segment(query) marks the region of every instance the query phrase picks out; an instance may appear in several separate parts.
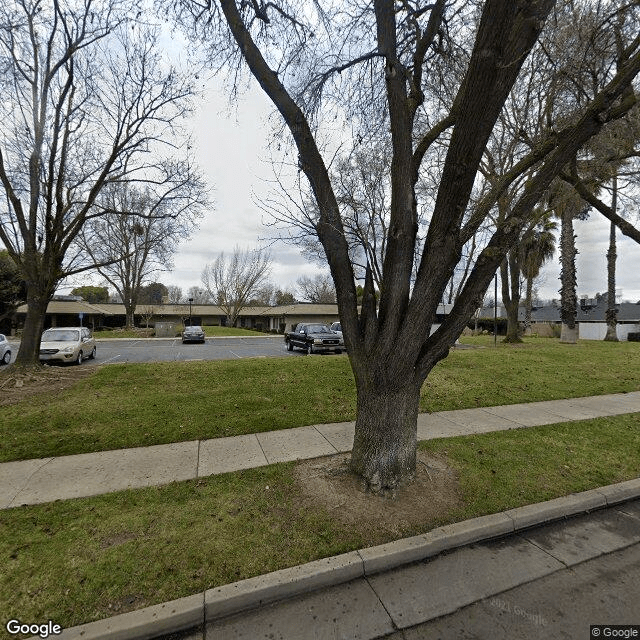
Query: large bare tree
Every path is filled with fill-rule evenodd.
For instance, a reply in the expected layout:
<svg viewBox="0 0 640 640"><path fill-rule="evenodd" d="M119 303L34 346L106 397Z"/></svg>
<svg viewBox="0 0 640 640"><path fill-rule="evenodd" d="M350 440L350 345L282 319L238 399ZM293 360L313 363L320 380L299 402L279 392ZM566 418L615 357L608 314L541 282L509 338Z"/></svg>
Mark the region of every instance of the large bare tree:
<svg viewBox="0 0 640 640"><path fill-rule="evenodd" d="M416 427L421 387L436 363L445 357L479 303L501 261L531 223L536 206L560 171L604 124L623 115L636 101L632 86L640 68L640 37L635 29L620 30L625 40L618 69L604 69L584 90L585 100L557 102L535 137L519 137L514 165L485 189L478 189L478 169L499 116L511 95L530 52L557 23L548 16L565 10L567 3L550 0L417 3L412 0L332 3L273 1L196 3L184 0L179 18L184 24L190 16L195 35L211 46L212 59L235 70L234 61L243 61L279 111L296 151L298 167L306 177L320 214L314 227L325 253L335 285L344 336L357 387L357 416L351 467L374 490L392 489L414 477L416 461ZM355 274L335 187L328 168L334 153L326 141L336 120L342 120L358 136L371 139L390 134L391 160L389 166L390 201L389 220L377 305L371 264L366 270L362 310L358 312ZM437 309L467 242L492 218L497 201L524 172L528 172L502 221L494 224L487 245L480 252L452 309L437 331L430 333ZM573 2L582 11L618 12L625 24L637 24L638 6L619 2L600 4ZM424 240L418 235L419 196L427 199L428 229ZM427 193L416 188L425 169L438 176ZM552 64L533 69L541 86L553 78ZM605 14L594 22L594 34L613 27Z"/></svg>
<svg viewBox="0 0 640 640"><path fill-rule="evenodd" d="M99 265L96 269L114 288L125 306L126 328L134 327L134 315L142 285L156 272L169 270L172 266L172 256L177 251L180 241L188 238L193 231L207 201L204 182L190 165L168 166L166 179L157 185L140 190L128 184L110 184L104 188L96 203L96 207L102 207L104 214L90 219L83 229L80 238L83 248L95 263Z"/></svg>
<svg viewBox="0 0 640 640"><path fill-rule="evenodd" d="M297 280L298 290L300 291L302 300L317 304L336 304L335 290L331 278L328 274L317 273L314 277L302 276Z"/></svg>
<svg viewBox="0 0 640 640"><path fill-rule="evenodd" d="M270 274L271 258L269 252L263 249L241 249L236 246L230 256L225 256L223 251L212 263L205 265L201 278L203 284L210 298L214 300L223 310L227 317L227 326L235 327L239 315L266 282Z"/></svg>
<svg viewBox="0 0 640 640"><path fill-rule="evenodd" d="M142 6L128 0L9 0L0 7L0 55L2 98L0 102L0 183L5 206L0 209L0 237L26 282L28 308L17 365L37 365L39 346L47 305L61 279L93 267L92 262L75 241L88 220L103 213L95 201L106 184L125 181L154 182L162 172L160 165L162 145L173 142L171 152L174 157L182 153L176 146L175 124L189 111L193 80L180 72L158 53L159 31L151 26Z"/></svg>

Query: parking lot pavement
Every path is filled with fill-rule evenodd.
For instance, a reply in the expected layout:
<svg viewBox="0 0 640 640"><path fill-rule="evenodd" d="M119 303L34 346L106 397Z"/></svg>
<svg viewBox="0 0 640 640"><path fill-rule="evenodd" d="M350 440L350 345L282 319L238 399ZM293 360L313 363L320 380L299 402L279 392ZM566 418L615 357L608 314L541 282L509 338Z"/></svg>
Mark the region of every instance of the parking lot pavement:
<svg viewBox="0 0 640 640"><path fill-rule="evenodd" d="M207 337L205 343L192 343L182 344L181 338L123 339L97 339L97 355L95 359L83 361L82 366L130 362L135 363L156 362L229 360L251 358L298 357L307 355L301 350L287 351L283 335L263 336L258 335L242 337ZM12 337L9 341L11 345L11 363L15 362L20 345L20 339ZM334 353L316 354L313 357L340 357ZM60 366L69 366L64 363ZM58 365L53 362L49 364Z"/></svg>
<svg viewBox="0 0 640 640"><path fill-rule="evenodd" d="M266 337L252 337L222 338L207 338L204 344L194 343L182 344L181 338L169 339L145 339L117 340L103 339L97 341L97 357L93 360L86 360L82 366L130 362L134 363L157 362L230 360L250 358L283 357L298 357L306 355L303 351L295 350L291 352L287 350L282 336ZM13 342L12 362L14 361L19 347L19 342ZM332 353L321 357L340 357Z"/></svg>
<svg viewBox="0 0 640 640"><path fill-rule="evenodd" d="M267 357L298 357L304 355L302 351L287 352L282 336L276 337L222 338L207 338L204 344L182 344L180 338L153 340L120 340L116 341L104 340L99 341L97 359L90 364L105 364L121 362L152 362L167 361L228 360Z"/></svg>

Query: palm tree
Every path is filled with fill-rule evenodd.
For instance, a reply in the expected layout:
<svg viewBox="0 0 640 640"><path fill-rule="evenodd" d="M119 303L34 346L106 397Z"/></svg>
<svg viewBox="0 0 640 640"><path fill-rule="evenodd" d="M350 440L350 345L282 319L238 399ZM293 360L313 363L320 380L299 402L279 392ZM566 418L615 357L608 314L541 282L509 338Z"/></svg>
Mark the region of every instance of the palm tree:
<svg viewBox="0 0 640 640"><path fill-rule="evenodd" d="M526 281L525 308L525 334L530 333L532 306L533 281L537 278L544 263L553 257L555 250L555 232L557 228L557 223L551 219L551 211L544 214L536 227L524 234L519 246L519 259L521 271Z"/></svg>
<svg viewBox="0 0 640 640"><path fill-rule="evenodd" d="M617 256L616 247L616 228L613 221L610 226L610 236L609 247L607 253L607 278L608 286L607 301L606 320L607 328L604 340L617 342L617 317L618 311L615 301L616 265ZM617 207L617 175L614 175L612 182L612 202L611 206L615 214Z"/></svg>

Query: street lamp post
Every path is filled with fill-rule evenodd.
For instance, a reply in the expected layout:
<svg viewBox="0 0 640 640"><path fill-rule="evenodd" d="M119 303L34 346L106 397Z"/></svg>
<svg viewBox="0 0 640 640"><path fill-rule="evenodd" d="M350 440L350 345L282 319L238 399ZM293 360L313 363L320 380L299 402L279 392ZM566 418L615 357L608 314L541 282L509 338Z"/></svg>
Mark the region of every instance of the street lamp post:
<svg viewBox="0 0 640 640"><path fill-rule="evenodd" d="M189 298L189 326L192 326L192 322L191 318L192 312L192 306L193 298Z"/></svg>

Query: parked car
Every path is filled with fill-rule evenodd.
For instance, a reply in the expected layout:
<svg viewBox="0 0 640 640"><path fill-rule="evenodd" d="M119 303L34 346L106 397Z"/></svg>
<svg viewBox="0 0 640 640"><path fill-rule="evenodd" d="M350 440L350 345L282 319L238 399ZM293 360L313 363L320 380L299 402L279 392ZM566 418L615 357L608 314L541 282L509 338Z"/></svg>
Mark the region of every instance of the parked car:
<svg viewBox="0 0 640 640"><path fill-rule="evenodd" d="M6 338L3 334L0 334L0 364L8 365L10 363L12 354L11 347Z"/></svg>
<svg viewBox="0 0 640 640"><path fill-rule="evenodd" d="M342 339L343 335L342 330L340 322L333 322L330 326L331 331L333 331L339 335Z"/></svg>
<svg viewBox="0 0 640 640"><path fill-rule="evenodd" d="M182 335L182 343L191 342L205 343L205 333L201 326L195 325L190 326L185 326Z"/></svg>
<svg viewBox="0 0 640 640"><path fill-rule="evenodd" d="M40 362L62 362L80 365L85 358L93 359L96 355L96 343L89 329L85 327L48 328L42 335L39 354Z"/></svg>
<svg viewBox="0 0 640 640"><path fill-rule="evenodd" d="M285 334L285 340L288 350L292 351L294 347L302 349L308 354L317 353L324 353L332 351L339 354L344 350L344 343L341 336L339 336L325 325L300 323L296 327L294 331Z"/></svg>

